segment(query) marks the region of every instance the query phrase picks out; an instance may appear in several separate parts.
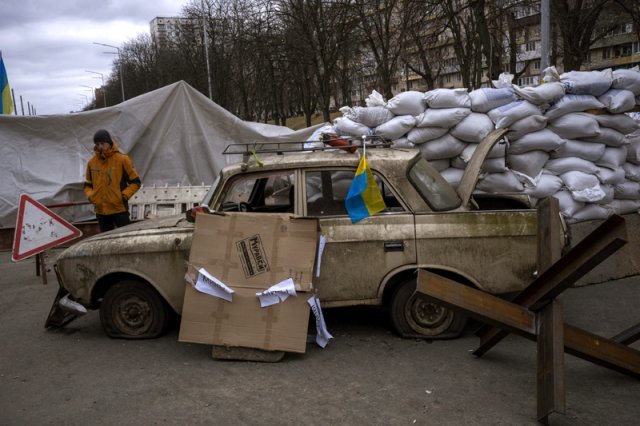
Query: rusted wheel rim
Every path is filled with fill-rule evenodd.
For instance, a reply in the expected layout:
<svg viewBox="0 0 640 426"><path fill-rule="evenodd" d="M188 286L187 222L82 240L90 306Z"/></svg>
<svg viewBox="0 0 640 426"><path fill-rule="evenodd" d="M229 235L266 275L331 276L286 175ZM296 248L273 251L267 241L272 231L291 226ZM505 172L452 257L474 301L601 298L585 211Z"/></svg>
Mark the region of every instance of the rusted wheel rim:
<svg viewBox="0 0 640 426"><path fill-rule="evenodd" d="M140 335L146 333L151 326L153 321L152 314L152 310L147 300L135 294L124 295L118 299L114 305L113 320L117 327L122 330L131 335Z"/></svg>
<svg viewBox="0 0 640 426"><path fill-rule="evenodd" d="M407 303L405 310L405 316L410 327L416 332L425 335L437 335L446 331L451 325L454 319L454 315L453 311L435 303L419 298L412 296Z"/></svg>

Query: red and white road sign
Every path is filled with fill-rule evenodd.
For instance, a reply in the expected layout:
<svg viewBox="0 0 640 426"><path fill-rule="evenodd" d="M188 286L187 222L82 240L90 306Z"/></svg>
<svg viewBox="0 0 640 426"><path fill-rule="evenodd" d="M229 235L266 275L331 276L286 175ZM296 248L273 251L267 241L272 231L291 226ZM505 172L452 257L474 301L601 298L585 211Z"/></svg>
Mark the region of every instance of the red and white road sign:
<svg viewBox="0 0 640 426"><path fill-rule="evenodd" d="M16 262L55 246L79 237L83 234L81 231L46 207L35 200L26 194L21 194L20 199L13 245L12 261Z"/></svg>

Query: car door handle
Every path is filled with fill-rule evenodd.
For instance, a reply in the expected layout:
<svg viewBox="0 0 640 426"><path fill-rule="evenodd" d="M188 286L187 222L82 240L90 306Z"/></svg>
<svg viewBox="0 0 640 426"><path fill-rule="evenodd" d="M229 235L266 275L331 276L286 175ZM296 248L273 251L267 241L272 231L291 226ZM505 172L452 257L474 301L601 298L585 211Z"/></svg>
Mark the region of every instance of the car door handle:
<svg viewBox="0 0 640 426"><path fill-rule="evenodd" d="M393 252L404 251L404 243L401 241L388 241L384 242L384 251L387 252Z"/></svg>

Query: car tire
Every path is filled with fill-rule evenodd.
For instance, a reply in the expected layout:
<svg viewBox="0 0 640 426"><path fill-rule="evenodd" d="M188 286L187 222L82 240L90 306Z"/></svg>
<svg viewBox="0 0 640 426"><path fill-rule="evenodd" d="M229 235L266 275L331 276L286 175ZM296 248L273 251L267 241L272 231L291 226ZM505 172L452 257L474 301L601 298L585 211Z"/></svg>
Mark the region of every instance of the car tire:
<svg viewBox="0 0 640 426"><path fill-rule="evenodd" d="M134 280L124 280L115 284L108 289L102 301L100 309L100 320L105 333L112 338L137 339L146 339L159 337L166 331L169 321L169 310L167 304L155 290L147 284Z"/></svg>
<svg viewBox="0 0 640 426"><path fill-rule="evenodd" d="M454 310L446 308L425 298L415 297L416 279L412 278L404 282L394 290L390 303L390 319L395 332L402 337L409 338L438 339L450 339L459 337L466 325L467 319L465 315Z"/></svg>

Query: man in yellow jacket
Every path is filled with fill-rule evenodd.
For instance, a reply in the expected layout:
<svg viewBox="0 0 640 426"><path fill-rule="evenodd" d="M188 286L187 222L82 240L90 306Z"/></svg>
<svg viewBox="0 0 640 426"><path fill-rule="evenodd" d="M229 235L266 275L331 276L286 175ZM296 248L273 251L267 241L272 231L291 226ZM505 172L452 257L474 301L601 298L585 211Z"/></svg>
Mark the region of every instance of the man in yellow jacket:
<svg viewBox="0 0 640 426"><path fill-rule="evenodd" d="M140 178L129 157L119 151L118 147L107 130L101 129L94 134L94 148L95 154L88 162L84 187L85 195L94 206L101 232L108 231L129 224L130 220L128 208L128 201L141 186Z"/></svg>

